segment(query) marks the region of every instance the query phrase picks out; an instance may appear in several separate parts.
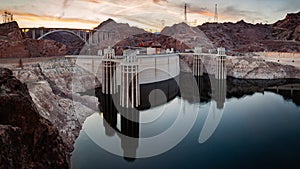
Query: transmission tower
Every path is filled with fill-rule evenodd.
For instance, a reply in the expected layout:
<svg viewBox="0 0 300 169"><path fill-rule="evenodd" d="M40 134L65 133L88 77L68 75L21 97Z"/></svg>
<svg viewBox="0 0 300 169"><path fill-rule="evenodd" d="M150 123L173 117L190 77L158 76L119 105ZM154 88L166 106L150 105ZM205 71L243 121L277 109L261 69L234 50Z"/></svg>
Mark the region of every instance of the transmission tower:
<svg viewBox="0 0 300 169"><path fill-rule="evenodd" d="M187 23L187 4L185 3L184 9L185 23Z"/></svg>
<svg viewBox="0 0 300 169"><path fill-rule="evenodd" d="M216 22L217 24L218 20L218 15L217 4L215 4L215 9L214 22Z"/></svg>
<svg viewBox="0 0 300 169"><path fill-rule="evenodd" d="M4 12L3 16L2 14L3 19L3 23L6 23L14 21L13 20L13 14L9 12L5 11Z"/></svg>

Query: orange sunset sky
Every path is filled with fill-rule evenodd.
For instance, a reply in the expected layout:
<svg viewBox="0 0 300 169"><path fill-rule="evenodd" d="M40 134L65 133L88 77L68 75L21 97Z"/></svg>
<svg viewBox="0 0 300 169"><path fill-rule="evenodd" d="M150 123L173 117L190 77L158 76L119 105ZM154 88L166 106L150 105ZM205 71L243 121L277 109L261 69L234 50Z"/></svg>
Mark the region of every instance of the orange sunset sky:
<svg viewBox="0 0 300 169"><path fill-rule="evenodd" d="M218 14L219 22L234 22L243 19L247 22L254 23L271 23L284 18L287 13L299 12L300 6L299 0L212 0L124 0L57 0L53 1L43 0L0 0L0 12L2 13L6 10L14 14L14 19L19 23L20 27L58 27L91 29L108 18L112 18L117 22L128 23L132 26L137 26L141 28L159 30L165 26L169 26L184 21L184 4L188 4L188 22L192 25L196 24L198 25L207 22L213 21L215 4L218 4Z"/></svg>

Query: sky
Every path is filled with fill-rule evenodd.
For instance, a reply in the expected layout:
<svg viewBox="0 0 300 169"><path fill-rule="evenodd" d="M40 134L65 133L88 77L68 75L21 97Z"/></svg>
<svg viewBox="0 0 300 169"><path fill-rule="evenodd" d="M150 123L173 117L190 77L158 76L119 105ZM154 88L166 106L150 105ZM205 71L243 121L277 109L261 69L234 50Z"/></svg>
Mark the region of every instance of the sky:
<svg viewBox="0 0 300 169"><path fill-rule="evenodd" d="M18 22L20 27L56 27L92 29L109 18L113 19L117 22L124 23L128 23L132 26L136 26L148 30L152 29L157 31L161 30L164 26L170 26L184 21L184 4L187 3L187 22L192 26L214 21L215 4L218 4L218 22L235 22L242 19L251 23L273 23L285 17L287 13L295 13L300 11L300 0L209 0L0 0L0 13L3 14L5 10L14 14L14 19Z"/></svg>

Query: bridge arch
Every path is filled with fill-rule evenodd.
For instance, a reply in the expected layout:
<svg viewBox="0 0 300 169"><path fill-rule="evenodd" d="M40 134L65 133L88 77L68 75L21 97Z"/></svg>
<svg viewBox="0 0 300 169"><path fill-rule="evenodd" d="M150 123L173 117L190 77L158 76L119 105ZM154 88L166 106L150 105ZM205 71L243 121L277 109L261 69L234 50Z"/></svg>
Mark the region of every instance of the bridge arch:
<svg viewBox="0 0 300 169"><path fill-rule="evenodd" d="M40 40L49 35L54 33L61 32L66 32L74 35L79 38L79 39L85 43L87 43L87 40L84 39L80 36L74 32L69 30L54 30L49 32L48 32L39 37L38 40Z"/></svg>

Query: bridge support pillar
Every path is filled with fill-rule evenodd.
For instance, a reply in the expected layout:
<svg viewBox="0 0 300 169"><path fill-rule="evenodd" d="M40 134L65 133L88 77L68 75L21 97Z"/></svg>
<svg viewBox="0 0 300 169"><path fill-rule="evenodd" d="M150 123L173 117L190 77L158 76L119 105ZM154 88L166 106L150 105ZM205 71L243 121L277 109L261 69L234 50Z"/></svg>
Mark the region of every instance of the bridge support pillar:
<svg viewBox="0 0 300 169"><path fill-rule="evenodd" d="M44 34L44 32L42 28L40 31L40 36L41 38Z"/></svg>
<svg viewBox="0 0 300 169"><path fill-rule="evenodd" d="M127 108L131 108L138 107L140 104L140 89L139 82L138 69L138 65L136 57L136 51L135 51L127 50L129 51L125 51L125 57L124 62L121 63L121 86L120 84L121 89L120 94L120 100L121 106Z"/></svg>
<svg viewBox="0 0 300 169"><path fill-rule="evenodd" d="M87 33L85 32L83 32L83 39L85 42L89 42L87 40Z"/></svg>
<svg viewBox="0 0 300 169"><path fill-rule="evenodd" d="M36 39L36 33L34 28L32 31L32 39Z"/></svg>
<svg viewBox="0 0 300 169"><path fill-rule="evenodd" d="M93 44L93 36L92 32L89 32L89 39L88 44L91 44L89 45Z"/></svg>

